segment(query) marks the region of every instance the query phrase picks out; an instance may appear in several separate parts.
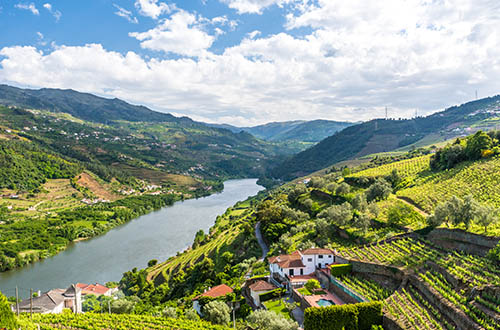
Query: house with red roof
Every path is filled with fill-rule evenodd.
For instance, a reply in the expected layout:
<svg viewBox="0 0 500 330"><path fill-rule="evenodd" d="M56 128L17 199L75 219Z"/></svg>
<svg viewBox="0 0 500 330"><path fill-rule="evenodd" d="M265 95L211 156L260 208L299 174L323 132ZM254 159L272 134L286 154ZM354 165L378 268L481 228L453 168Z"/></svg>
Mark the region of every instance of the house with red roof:
<svg viewBox="0 0 500 330"><path fill-rule="evenodd" d="M291 254L272 257L268 258L271 276L272 278L284 281L288 281L288 279L294 276L301 276L313 274L318 269L326 268L329 265L335 263L335 252L329 249L317 248L311 248L300 251L296 251Z"/></svg>
<svg viewBox="0 0 500 330"><path fill-rule="evenodd" d="M113 289L97 283L93 284L91 284L77 283L76 286L81 289L82 295L94 295L98 297L103 295L106 296L113 296L111 295L117 291L116 287Z"/></svg>
<svg viewBox="0 0 500 330"><path fill-rule="evenodd" d="M252 296L253 301L256 306L260 306L260 295L268 292L278 288L276 286L270 283L263 280L259 280L248 286L250 287L249 288L251 298Z"/></svg>
<svg viewBox="0 0 500 330"><path fill-rule="evenodd" d="M225 284L221 284L212 288L197 296L193 299L193 307L198 313L198 314L202 315L201 310L201 306L198 300L202 297L218 298L226 296L228 294L233 293L233 289Z"/></svg>

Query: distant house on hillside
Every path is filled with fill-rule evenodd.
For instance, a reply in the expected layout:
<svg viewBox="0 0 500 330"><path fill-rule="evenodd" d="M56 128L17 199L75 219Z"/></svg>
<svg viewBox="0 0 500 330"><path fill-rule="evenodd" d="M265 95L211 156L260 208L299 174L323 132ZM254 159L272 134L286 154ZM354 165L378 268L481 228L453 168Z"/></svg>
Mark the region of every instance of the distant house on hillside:
<svg viewBox="0 0 500 330"><path fill-rule="evenodd" d="M95 284L90 284L90 285L82 283L77 283L76 286L81 289L82 296L83 295L88 295L92 294L96 296L110 296L117 291L117 288L112 289L105 286L97 283Z"/></svg>
<svg viewBox="0 0 500 330"><path fill-rule="evenodd" d="M200 297L206 297L217 298L222 297L228 294L233 293L233 289L225 284L221 284L210 289L199 295L193 299L193 307L198 313L198 314L202 315L201 310L201 306L199 302Z"/></svg>
<svg viewBox="0 0 500 330"><path fill-rule="evenodd" d="M252 297L253 301L256 306L260 306L260 295L273 290L277 288L276 286L267 282L263 280L259 280L249 286L250 294L251 298Z"/></svg>
<svg viewBox="0 0 500 330"><path fill-rule="evenodd" d="M34 313L51 314L57 314L62 313L65 308L70 309L75 313L81 313L82 311L81 289L72 284L68 289L54 289L39 295L40 296L32 298L32 309ZM20 313L29 313L31 310L31 304L30 299L25 299L19 305Z"/></svg>
<svg viewBox="0 0 500 330"><path fill-rule="evenodd" d="M269 258L269 263L271 278L280 282L287 282L294 276L301 276L313 274L317 268L325 268L329 265L335 263L335 258L334 251L329 249L315 248L312 248L301 251L296 251L288 255L281 255Z"/></svg>

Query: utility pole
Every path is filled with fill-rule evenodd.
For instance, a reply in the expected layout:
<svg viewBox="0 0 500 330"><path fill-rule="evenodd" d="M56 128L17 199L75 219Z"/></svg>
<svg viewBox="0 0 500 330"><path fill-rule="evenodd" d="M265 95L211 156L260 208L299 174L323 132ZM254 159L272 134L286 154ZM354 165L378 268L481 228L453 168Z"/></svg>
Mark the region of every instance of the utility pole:
<svg viewBox="0 0 500 330"><path fill-rule="evenodd" d="M30 316L32 320L33 318L33 290L31 287L30 292Z"/></svg>
<svg viewBox="0 0 500 330"><path fill-rule="evenodd" d="M387 121L388 117L388 110L386 105L385 110L385 118Z"/></svg>
<svg viewBox="0 0 500 330"><path fill-rule="evenodd" d="M111 314L110 301L109 299L108 302L108 313Z"/></svg>
<svg viewBox="0 0 500 330"><path fill-rule="evenodd" d="M74 290L75 294L74 299L74 313L77 314L78 314L78 306L77 301L78 303L77 294L77 289L76 285L73 285Z"/></svg>
<svg viewBox="0 0 500 330"><path fill-rule="evenodd" d="M236 329L235 314L235 302L233 301L231 302L232 306L233 322L233 328Z"/></svg>
<svg viewBox="0 0 500 330"><path fill-rule="evenodd" d="M17 315L19 318L19 301L18 288L16 285L16 309Z"/></svg>

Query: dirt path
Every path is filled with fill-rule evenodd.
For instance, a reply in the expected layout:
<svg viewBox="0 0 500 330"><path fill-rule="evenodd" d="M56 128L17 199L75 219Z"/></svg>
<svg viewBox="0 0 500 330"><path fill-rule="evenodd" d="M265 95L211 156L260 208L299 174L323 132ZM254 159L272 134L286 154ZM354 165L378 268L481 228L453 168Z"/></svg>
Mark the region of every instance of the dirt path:
<svg viewBox="0 0 500 330"><path fill-rule="evenodd" d="M269 251L269 249L262 236L262 234L260 230L260 226L261 224L259 220L255 226L255 234L259 244L262 250L262 256L261 260L264 260L267 255Z"/></svg>
<svg viewBox="0 0 500 330"><path fill-rule="evenodd" d="M408 205L412 207L420 214L425 217L428 217L429 215L429 214L420 208L414 201L407 197L400 196L396 196L398 200L399 200Z"/></svg>

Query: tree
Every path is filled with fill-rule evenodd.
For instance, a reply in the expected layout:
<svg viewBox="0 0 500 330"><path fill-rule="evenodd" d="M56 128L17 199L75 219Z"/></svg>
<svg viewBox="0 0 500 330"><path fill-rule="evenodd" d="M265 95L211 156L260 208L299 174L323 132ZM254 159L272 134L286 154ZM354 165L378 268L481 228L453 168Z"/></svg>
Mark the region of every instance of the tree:
<svg viewBox="0 0 500 330"><path fill-rule="evenodd" d="M196 321L200 319L200 318L197 312L192 308L187 310L186 309L185 315L184 315L186 319Z"/></svg>
<svg viewBox="0 0 500 330"><path fill-rule="evenodd" d="M177 309L174 307L170 307L168 306L163 309L163 316L167 318L177 318Z"/></svg>
<svg viewBox="0 0 500 330"><path fill-rule="evenodd" d="M152 267L156 265L158 262L158 260L156 259L151 259L153 260L149 260L147 265L149 266L147 267Z"/></svg>
<svg viewBox="0 0 500 330"><path fill-rule="evenodd" d="M113 300L111 303L111 309L112 313L121 314L127 314L131 313L135 305L136 304L132 301L131 301L124 298L123 299Z"/></svg>
<svg viewBox="0 0 500 330"><path fill-rule="evenodd" d="M384 179L379 178L367 189L366 193L366 197L369 202L373 201L377 201L385 199L389 196L392 191L392 186Z"/></svg>
<svg viewBox="0 0 500 330"><path fill-rule="evenodd" d="M204 306L203 311L204 315L207 320L215 324L225 325L229 324L230 320L230 309L226 303L222 301L215 300L210 302Z"/></svg>
<svg viewBox="0 0 500 330"><path fill-rule="evenodd" d="M476 223L484 227L484 232L487 233L487 227L498 222L498 217L497 212L498 211L493 208L488 206L482 206L477 209L476 216Z"/></svg>
<svg viewBox="0 0 500 330"><path fill-rule="evenodd" d="M387 178L387 182L388 180L392 185L393 188L395 188L401 183L402 179L400 175L399 174L397 169L393 169L391 173Z"/></svg>
<svg viewBox="0 0 500 330"><path fill-rule="evenodd" d="M428 225L435 227L437 227L444 223L446 223L449 227L449 223L448 208L446 204L447 203L439 203L436 207L433 214L428 217L427 220Z"/></svg>
<svg viewBox="0 0 500 330"><path fill-rule="evenodd" d="M473 135L467 138L467 144L465 148L465 154L469 160L476 160L482 158L482 152L491 148L492 146L492 138L482 131L478 131Z"/></svg>
<svg viewBox="0 0 500 330"><path fill-rule="evenodd" d="M303 184L297 184L288 194L288 201L292 204L296 202L299 197L307 192L307 189L305 185Z"/></svg>
<svg viewBox="0 0 500 330"><path fill-rule="evenodd" d="M366 195L361 193L362 194L358 194L353 198L352 203L351 202L353 208L359 211L363 212L367 209L368 205L366 198Z"/></svg>
<svg viewBox="0 0 500 330"><path fill-rule="evenodd" d="M0 328L5 328L9 330L13 330L18 328L19 326L16 318L14 314L11 309L10 304L7 300L7 299L0 291Z"/></svg>
<svg viewBox="0 0 500 330"><path fill-rule="evenodd" d="M440 224L445 223L449 226L450 223L456 226L463 223L467 229L469 228L471 223L475 220L478 215L479 205L470 194L462 200L456 196L452 196L447 202L439 204L436 208L433 215L429 216L427 220L428 224L434 226L439 226Z"/></svg>
<svg viewBox="0 0 500 330"><path fill-rule="evenodd" d="M340 205L334 205L322 211L318 216L318 217L327 219L330 222L338 226L342 226L347 224L352 218L352 206L346 202Z"/></svg>
<svg viewBox="0 0 500 330"><path fill-rule="evenodd" d="M354 224L357 228L361 229L362 232L365 232L370 228L371 222L370 216L364 213L362 213L357 216L354 222Z"/></svg>
<svg viewBox="0 0 500 330"><path fill-rule="evenodd" d="M306 282L305 287L309 292L313 292L321 288L319 281L315 279L311 279Z"/></svg>
<svg viewBox="0 0 500 330"><path fill-rule="evenodd" d="M317 188L320 189L324 187L325 185L325 181L323 178L319 177L312 177L308 184L309 187Z"/></svg>
<svg viewBox="0 0 500 330"><path fill-rule="evenodd" d="M349 193L350 191L350 187L347 183L343 182L337 187L336 192L337 195L344 195Z"/></svg>
<svg viewBox="0 0 500 330"><path fill-rule="evenodd" d="M297 330L299 327L295 321L287 319L282 315L276 313L272 311L260 310L253 312L247 319L248 324L253 328L261 330Z"/></svg>

